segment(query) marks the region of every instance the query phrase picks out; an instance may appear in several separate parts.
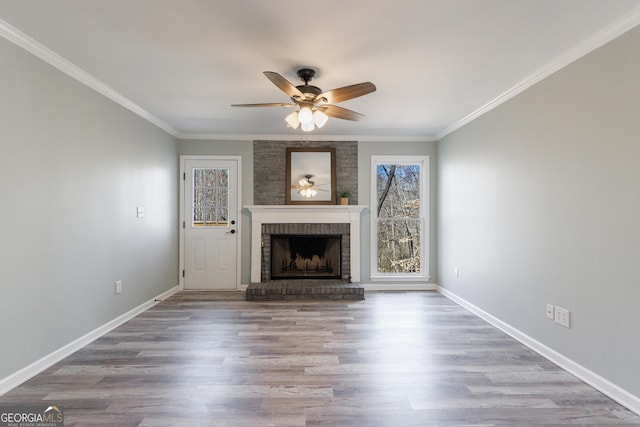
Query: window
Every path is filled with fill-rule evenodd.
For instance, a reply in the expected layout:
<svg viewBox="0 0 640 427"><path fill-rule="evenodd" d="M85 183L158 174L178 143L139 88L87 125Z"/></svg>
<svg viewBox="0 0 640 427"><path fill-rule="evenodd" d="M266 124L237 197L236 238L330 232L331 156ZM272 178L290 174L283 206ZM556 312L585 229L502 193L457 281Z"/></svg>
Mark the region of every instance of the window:
<svg viewBox="0 0 640 427"><path fill-rule="evenodd" d="M372 270L371 275L372 279L410 279L423 280L428 277L427 227L428 221L428 170L429 158L425 156L372 156Z"/></svg>
<svg viewBox="0 0 640 427"><path fill-rule="evenodd" d="M228 227L228 205L229 183L228 176L230 171L226 168L218 168L214 169L204 168L193 168L193 186L192 225L195 227Z"/></svg>

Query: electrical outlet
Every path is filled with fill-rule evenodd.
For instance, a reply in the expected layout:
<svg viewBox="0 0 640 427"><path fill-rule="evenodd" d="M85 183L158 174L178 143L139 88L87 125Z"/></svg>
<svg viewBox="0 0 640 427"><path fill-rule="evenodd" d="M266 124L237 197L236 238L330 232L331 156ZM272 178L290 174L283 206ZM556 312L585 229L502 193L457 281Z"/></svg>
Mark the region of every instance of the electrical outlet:
<svg viewBox="0 0 640 427"><path fill-rule="evenodd" d="M554 305L550 304L547 304L546 307L546 317L551 320L554 320L555 316L555 309Z"/></svg>
<svg viewBox="0 0 640 427"><path fill-rule="evenodd" d="M115 282L115 292L116 294L120 294L122 291L122 280L119 280Z"/></svg>
<svg viewBox="0 0 640 427"><path fill-rule="evenodd" d="M570 328L570 311L564 308L557 306L555 308L555 322L567 328Z"/></svg>

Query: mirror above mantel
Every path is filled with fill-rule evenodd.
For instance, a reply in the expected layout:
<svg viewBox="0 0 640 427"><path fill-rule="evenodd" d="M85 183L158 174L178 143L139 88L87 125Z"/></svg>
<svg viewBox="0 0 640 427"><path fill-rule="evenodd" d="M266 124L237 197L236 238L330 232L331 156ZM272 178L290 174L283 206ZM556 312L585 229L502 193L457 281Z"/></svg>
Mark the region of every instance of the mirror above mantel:
<svg viewBox="0 0 640 427"><path fill-rule="evenodd" d="M286 147L286 187L285 192L287 205L301 204L306 205L336 205L336 182L335 149L327 147L312 148L308 147Z"/></svg>

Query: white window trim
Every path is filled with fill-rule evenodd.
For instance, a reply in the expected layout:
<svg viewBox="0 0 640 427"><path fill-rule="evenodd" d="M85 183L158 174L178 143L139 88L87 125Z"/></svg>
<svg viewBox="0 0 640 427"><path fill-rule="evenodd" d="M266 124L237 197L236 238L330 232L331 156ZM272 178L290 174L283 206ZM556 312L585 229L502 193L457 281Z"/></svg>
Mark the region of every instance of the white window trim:
<svg viewBox="0 0 640 427"><path fill-rule="evenodd" d="M429 262L427 249L429 246L429 175L429 170L430 160L429 156L396 156L375 155L371 157L371 204L371 228L370 232L371 242L371 260L370 265L371 273L370 277L372 281L387 281L391 282L422 281L429 280ZM420 166L420 182L421 190L420 194L421 200L420 206L422 223L422 229L420 245L421 267L421 272L417 273L381 273L377 271L377 176L376 172L378 164L410 164Z"/></svg>

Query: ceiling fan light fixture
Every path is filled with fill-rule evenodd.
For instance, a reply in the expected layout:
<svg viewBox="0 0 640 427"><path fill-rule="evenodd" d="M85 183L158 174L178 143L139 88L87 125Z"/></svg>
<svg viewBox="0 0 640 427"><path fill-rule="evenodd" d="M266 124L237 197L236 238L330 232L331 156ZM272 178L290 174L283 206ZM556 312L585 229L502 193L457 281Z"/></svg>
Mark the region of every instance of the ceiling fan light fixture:
<svg viewBox="0 0 640 427"><path fill-rule="evenodd" d="M311 188L306 188L299 191L298 192L299 194L306 198L312 198L317 195L317 191L315 189Z"/></svg>
<svg viewBox="0 0 640 427"><path fill-rule="evenodd" d="M286 117L285 120L287 122L288 126L294 129L298 129L296 128L300 125L300 121L298 118L298 112L293 112Z"/></svg>
<svg viewBox="0 0 640 427"><path fill-rule="evenodd" d="M323 92L319 87L308 85L315 75L315 70L308 68L299 69L297 75L305 84L296 86L281 75L272 71L264 71L263 73L270 81L290 98L291 103L268 103L232 104L233 107L298 107L299 111L289 114L285 119L287 126L296 129L302 124L302 130L308 132L321 127L328 121L328 116L340 119L354 121L360 120L365 116L356 112L333 104L362 96L377 90L372 82L365 82L337 88Z"/></svg>
<svg viewBox="0 0 640 427"><path fill-rule="evenodd" d="M316 127L321 128L328 120L328 116L323 112L319 110L316 110L313 114L313 122L315 123Z"/></svg>
<svg viewBox="0 0 640 427"><path fill-rule="evenodd" d="M309 124L313 125L313 114L310 108L306 107L303 107L299 110L298 115L298 119L303 126L303 128L305 124Z"/></svg>

